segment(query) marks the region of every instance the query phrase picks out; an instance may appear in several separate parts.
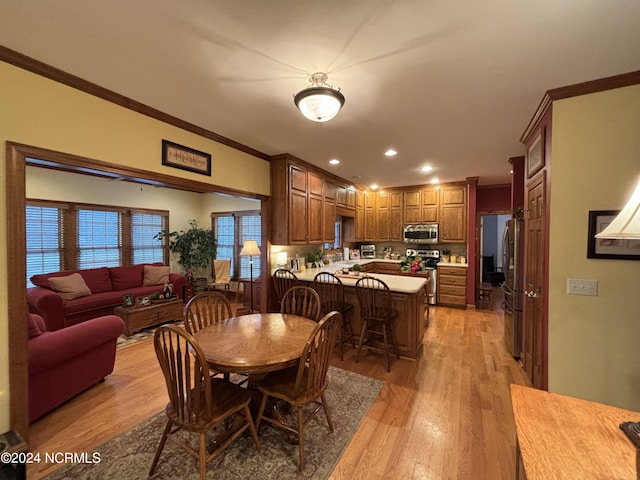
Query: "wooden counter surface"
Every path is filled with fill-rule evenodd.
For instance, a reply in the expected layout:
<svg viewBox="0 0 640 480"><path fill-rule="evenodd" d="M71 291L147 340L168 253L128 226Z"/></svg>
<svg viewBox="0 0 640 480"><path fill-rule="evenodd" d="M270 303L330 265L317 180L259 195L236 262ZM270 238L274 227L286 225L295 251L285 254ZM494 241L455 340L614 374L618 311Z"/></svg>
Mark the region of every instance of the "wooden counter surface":
<svg viewBox="0 0 640 480"><path fill-rule="evenodd" d="M618 425L625 421L640 421L640 413L584 400L517 385L511 385L511 399L521 460L527 480L572 479L636 479L636 449Z"/></svg>

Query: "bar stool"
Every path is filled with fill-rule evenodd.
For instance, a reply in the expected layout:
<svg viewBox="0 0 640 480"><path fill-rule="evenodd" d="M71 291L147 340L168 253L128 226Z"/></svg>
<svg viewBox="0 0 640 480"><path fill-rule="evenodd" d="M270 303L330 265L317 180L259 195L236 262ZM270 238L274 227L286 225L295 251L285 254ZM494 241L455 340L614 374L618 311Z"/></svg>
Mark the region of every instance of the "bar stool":
<svg viewBox="0 0 640 480"><path fill-rule="evenodd" d="M325 315L332 311L337 311L341 313L343 317L342 327L338 338L340 345L340 359L343 360L345 339L351 342L351 345L355 348L356 344L351 325L348 317L348 313L353 310L353 304L346 302L344 298L344 287L342 282L338 277L331 273L327 272L319 272L314 278L314 288L319 295L321 300L321 305L322 315Z"/></svg>
<svg viewBox="0 0 640 480"><path fill-rule="evenodd" d="M382 336L384 345L384 352L386 356L387 364L387 372L390 372L390 362L389 353L392 347L395 351L397 358L400 358L399 351L394 332L393 325L393 320L398 316L399 312L391 308L391 293L388 286L381 280L371 277L363 277L357 281L355 286L358 299L360 306L360 315L363 320L363 326L356 353L356 363L358 362L364 339L367 334L371 336ZM389 345L388 340L389 335L393 345Z"/></svg>

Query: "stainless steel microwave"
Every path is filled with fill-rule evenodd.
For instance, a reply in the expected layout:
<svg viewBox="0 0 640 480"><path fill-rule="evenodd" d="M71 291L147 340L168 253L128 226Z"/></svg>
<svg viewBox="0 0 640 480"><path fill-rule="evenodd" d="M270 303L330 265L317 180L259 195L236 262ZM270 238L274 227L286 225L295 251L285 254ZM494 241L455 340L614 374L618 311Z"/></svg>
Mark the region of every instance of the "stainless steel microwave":
<svg viewBox="0 0 640 480"><path fill-rule="evenodd" d="M438 224L409 224L404 226L403 233L403 239L405 243L424 244L433 244L438 243Z"/></svg>

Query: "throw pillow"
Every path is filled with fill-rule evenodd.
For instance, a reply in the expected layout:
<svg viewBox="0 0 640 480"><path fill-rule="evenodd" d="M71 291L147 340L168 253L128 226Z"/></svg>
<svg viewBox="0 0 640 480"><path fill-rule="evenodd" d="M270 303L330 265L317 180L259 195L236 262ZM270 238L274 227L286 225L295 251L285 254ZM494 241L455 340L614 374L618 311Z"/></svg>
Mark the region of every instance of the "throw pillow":
<svg viewBox="0 0 640 480"><path fill-rule="evenodd" d="M144 265L144 271L143 286L163 285L169 281L170 267L168 266L160 266Z"/></svg>
<svg viewBox="0 0 640 480"><path fill-rule="evenodd" d="M42 331L41 331L32 314L28 313L27 312L26 317L28 328L28 337L31 338L41 335Z"/></svg>
<svg viewBox="0 0 640 480"><path fill-rule="evenodd" d="M70 300L90 295L93 294L86 284L82 276L78 273L63 277L49 277L49 286L65 300Z"/></svg>

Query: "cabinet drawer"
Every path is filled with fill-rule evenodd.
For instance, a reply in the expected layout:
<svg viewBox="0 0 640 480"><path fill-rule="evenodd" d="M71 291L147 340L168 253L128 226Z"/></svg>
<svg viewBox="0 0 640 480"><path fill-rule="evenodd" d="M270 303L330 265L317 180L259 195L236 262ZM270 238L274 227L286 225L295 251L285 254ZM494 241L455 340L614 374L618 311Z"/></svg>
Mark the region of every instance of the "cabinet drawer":
<svg viewBox="0 0 640 480"><path fill-rule="evenodd" d="M439 285L443 285L466 286L466 277L455 276L447 275L440 275L438 278Z"/></svg>
<svg viewBox="0 0 640 480"><path fill-rule="evenodd" d="M444 275L461 276L466 277L466 267L446 267L442 266L444 267L438 267L438 271L439 275Z"/></svg>
<svg viewBox="0 0 640 480"><path fill-rule="evenodd" d="M442 285L441 283L439 292L440 291L441 295L453 295L465 297L466 295L466 287L464 286L458 286Z"/></svg>
<svg viewBox="0 0 640 480"><path fill-rule="evenodd" d="M466 299L467 298L458 296L450 295L443 295L441 294L438 299L438 303L445 304L466 306Z"/></svg>

